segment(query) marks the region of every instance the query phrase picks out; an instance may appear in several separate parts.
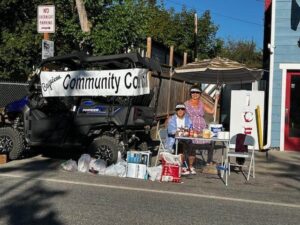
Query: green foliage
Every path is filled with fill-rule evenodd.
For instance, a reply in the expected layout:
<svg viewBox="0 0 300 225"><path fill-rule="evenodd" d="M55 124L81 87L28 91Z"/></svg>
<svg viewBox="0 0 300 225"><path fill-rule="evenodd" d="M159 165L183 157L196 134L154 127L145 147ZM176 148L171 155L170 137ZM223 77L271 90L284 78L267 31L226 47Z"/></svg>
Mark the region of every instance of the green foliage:
<svg viewBox="0 0 300 225"><path fill-rule="evenodd" d="M216 34L218 29L218 26L214 25L211 19L211 16L209 11L205 11L203 15L199 18L198 23L198 29L199 27L198 34L198 48L197 50L198 54L198 58L202 59L205 58L212 58L216 56L220 50L220 40L216 38Z"/></svg>
<svg viewBox="0 0 300 225"><path fill-rule="evenodd" d="M93 26L93 30L91 36L93 47L94 53L101 54L107 54L122 53L128 51L129 48L134 48L139 47L142 41L144 41L146 37L145 30L145 25L147 22L147 9L145 3L141 2L135 3L135 1L126 1L122 4L115 4L106 9L102 13L98 18L94 18L97 23Z"/></svg>
<svg viewBox="0 0 300 225"><path fill-rule="evenodd" d="M10 78L20 80L24 80L29 72L32 70L32 65L37 64L36 57L39 53L36 47L38 43L39 36L36 32L36 11L29 8L35 6L37 1L27 2L19 0L4 0L0 2L0 13L2 17L0 21L1 30L0 33L0 78ZM25 7L18 7L19 4Z"/></svg>
<svg viewBox="0 0 300 225"><path fill-rule="evenodd" d="M247 65L248 67L253 68L262 68L262 64L263 60L262 59L263 55L261 50L257 50L256 44L252 41L248 41L238 40L239 41L231 40L229 39L223 47L221 52L219 56L231 59Z"/></svg>
<svg viewBox="0 0 300 225"><path fill-rule="evenodd" d="M59 55L82 50L99 55L121 53L143 47L144 49L146 42L146 37L150 36L154 40L167 46L174 45L177 52L182 53L186 51L191 57L194 50L194 15L195 11L184 8L178 13L174 9L166 10L162 1L128 0L83 0L91 27L91 33L83 33L81 29L75 0L51 0L56 8L56 32L50 35L50 39L54 41L55 45L55 55ZM39 0L0 0L0 11L2 18L0 21L0 78L7 78L18 80L25 80L31 71L33 66L38 64L41 60L41 44L43 35L37 33L37 9L38 5L45 4L45 1ZM198 15L198 32L197 41L198 45L197 52L198 58L206 58L215 56L221 54L230 58L236 59L237 56L242 54L228 42L223 51L224 42L216 38L217 26L213 24L209 11L205 11L202 15ZM254 63L258 56L252 52ZM238 58L243 61L248 59L241 56ZM243 51L246 52L246 47L245 45Z"/></svg>

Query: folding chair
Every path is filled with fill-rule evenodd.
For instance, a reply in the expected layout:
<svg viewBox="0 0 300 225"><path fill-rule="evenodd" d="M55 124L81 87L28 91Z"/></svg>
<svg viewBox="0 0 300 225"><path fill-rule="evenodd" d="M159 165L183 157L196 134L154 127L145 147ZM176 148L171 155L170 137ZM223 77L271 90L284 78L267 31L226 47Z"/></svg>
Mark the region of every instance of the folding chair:
<svg viewBox="0 0 300 225"><path fill-rule="evenodd" d="M238 143L251 148L246 152L236 152L235 149L229 149L227 153L226 166L227 170L225 174L226 178L225 182L227 187L228 181L228 175L230 175L230 169L231 165L233 165L241 168L241 169L246 166L246 164L242 165L236 164L232 164L230 161L231 158L242 158L246 160L246 159L250 159L250 163L249 163L248 167L247 181L249 181L250 175L252 169L253 177L254 179L255 177L255 159L254 155L255 149L254 151L255 145L255 141L253 137L249 135L242 134L238 134L233 136L230 140L230 144L235 146L234 147L236 148L237 143L241 141L244 143ZM243 138L239 140L238 139L238 138ZM243 171L242 172L244 175Z"/></svg>
<svg viewBox="0 0 300 225"><path fill-rule="evenodd" d="M164 144L168 136L167 129L160 129L158 132L158 137L160 142L158 151L156 160L155 165L156 166L157 166L158 160L160 156L160 153L163 152L167 151L167 150L164 145Z"/></svg>

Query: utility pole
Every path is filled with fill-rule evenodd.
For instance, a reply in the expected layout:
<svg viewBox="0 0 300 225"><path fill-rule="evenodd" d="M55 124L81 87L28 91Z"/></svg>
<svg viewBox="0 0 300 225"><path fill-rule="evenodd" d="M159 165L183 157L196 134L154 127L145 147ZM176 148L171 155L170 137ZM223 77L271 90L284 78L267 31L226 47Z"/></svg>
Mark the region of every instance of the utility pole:
<svg viewBox="0 0 300 225"><path fill-rule="evenodd" d="M198 26L198 22L197 13L195 13L194 16L194 60L197 61L197 48L198 48L197 44L197 40Z"/></svg>

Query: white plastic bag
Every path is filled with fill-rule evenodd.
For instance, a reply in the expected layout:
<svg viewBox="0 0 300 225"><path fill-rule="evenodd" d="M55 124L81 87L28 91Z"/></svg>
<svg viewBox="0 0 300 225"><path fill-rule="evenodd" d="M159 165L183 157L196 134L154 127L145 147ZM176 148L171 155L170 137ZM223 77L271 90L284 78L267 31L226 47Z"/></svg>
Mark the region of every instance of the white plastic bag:
<svg viewBox="0 0 300 225"><path fill-rule="evenodd" d="M150 177L149 179L152 181L156 181L154 180L160 181L161 177L162 170L162 166L160 164L159 166L153 167L147 167L147 171Z"/></svg>
<svg viewBox="0 0 300 225"><path fill-rule="evenodd" d="M66 161L61 164L61 166L64 170L74 172L72 171L77 171L77 165L76 161L75 161L71 159L67 161Z"/></svg>
<svg viewBox="0 0 300 225"><path fill-rule="evenodd" d="M110 165L110 166L105 169L105 171L99 171L99 174L102 175L117 176L122 177L126 177L126 162L124 160L120 160L118 163Z"/></svg>
<svg viewBox="0 0 300 225"><path fill-rule="evenodd" d="M119 162L123 161L122 157L122 153L119 151L118 150L118 155L117 162Z"/></svg>
<svg viewBox="0 0 300 225"><path fill-rule="evenodd" d="M113 176L118 176L118 173L116 169L115 164L113 164L111 165L105 169L104 175Z"/></svg>
<svg viewBox="0 0 300 225"><path fill-rule="evenodd" d="M84 173L89 171L89 166L91 159L90 155L88 154L82 154L78 161L78 170L79 172L83 172Z"/></svg>
<svg viewBox="0 0 300 225"><path fill-rule="evenodd" d="M102 171L106 169L106 162L102 159L91 159L89 166L89 170L92 171L97 172Z"/></svg>
<svg viewBox="0 0 300 225"><path fill-rule="evenodd" d="M127 165L126 161L125 161L121 159L119 162L118 161L116 165L115 163L115 168L119 177L126 177L126 165Z"/></svg>
<svg viewBox="0 0 300 225"><path fill-rule="evenodd" d="M179 165L180 167L181 163L181 159L180 155L174 155L170 153L166 152L162 152L161 155L161 156L166 162L167 163L175 165Z"/></svg>

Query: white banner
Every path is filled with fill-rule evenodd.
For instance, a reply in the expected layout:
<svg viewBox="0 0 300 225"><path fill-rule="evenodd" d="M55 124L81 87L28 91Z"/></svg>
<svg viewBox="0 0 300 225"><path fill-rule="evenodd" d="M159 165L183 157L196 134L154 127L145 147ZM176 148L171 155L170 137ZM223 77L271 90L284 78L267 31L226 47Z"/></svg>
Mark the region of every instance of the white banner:
<svg viewBox="0 0 300 225"><path fill-rule="evenodd" d="M136 96L150 93L148 70L146 69L140 69L135 68L135 69L110 70L96 71L87 71L83 70L77 71L69 71L55 72L41 71L40 77L42 92L44 97L73 96Z"/></svg>

